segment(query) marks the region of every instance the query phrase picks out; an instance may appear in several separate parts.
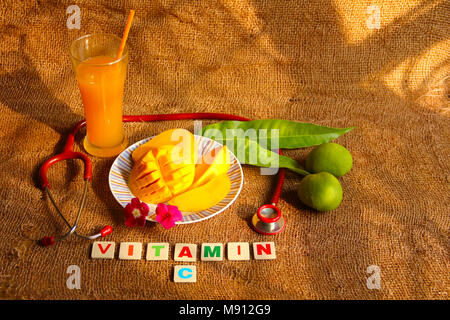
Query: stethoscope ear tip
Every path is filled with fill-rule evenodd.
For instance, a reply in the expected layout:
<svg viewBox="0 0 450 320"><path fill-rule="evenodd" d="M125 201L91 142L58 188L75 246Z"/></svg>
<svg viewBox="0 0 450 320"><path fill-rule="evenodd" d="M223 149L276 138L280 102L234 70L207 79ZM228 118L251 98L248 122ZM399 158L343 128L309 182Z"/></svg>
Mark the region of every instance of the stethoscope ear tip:
<svg viewBox="0 0 450 320"><path fill-rule="evenodd" d="M40 244L45 247L53 245L56 243L55 238L54 236L48 237L50 236L46 236L44 237L40 240Z"/></svg>
<svg viewBox="0 0 450 320"><path fill-rule="evenodd" d="M280 211L274 204L265 204L258 209L257 213L253 216L252 221L252 226L255 231L261 234L268 235L274 235L279 233L284 230L286 224L285 220Z"/></svg>

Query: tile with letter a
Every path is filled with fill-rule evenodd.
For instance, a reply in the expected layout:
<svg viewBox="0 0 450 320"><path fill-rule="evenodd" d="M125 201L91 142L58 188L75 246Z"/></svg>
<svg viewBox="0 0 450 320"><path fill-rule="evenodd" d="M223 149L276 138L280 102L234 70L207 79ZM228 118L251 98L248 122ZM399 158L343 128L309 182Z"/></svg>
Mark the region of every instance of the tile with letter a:
<svg viewBox="0 0 450 320"><path fill-rule="evenodd" d="M112 259L114 258L115 248L115 242L103 242L95 241L97 242L93 242L91 254L91 258L96 259Z"/></svg>
<svg viewBox="0 0 450 320"><path fill-rule="evenodd" d="M168 260L169 254L169 243L148 243L147 246L147 251L146 260Z"/></svg>
<svg viewBox="0 0 450 320"><path fill-rule="evenodd" d="M276 259L275 246L274 242L256 242L254 243L253 244L253 248L254 258L257 260L263 260Z"/></svg>
<svg viewBox="0 0 450 320"><path fill-rule="evenodd" d="M197 281L197 277L196 266L190 265L175 265L174 268L174 282L195 282Z"/></svg>
<svg viewBox="0 0 450 320"><path fill-rule="evenodd" d="M250 260L250 254L249 243L247 242L229 242L227 245L227 254L228 260Z"/></svg>
<svg viewBox="0 0 450 320"><path fill-rule="evenodd" d="M197 255L197 244L191 244L177 243L179 244L175 244L174 256L174 260L177 261L193 262L196 261Z"/></svg>
<svg viewBox="0 0 450 320"><path fill-rule="evenodd" d="M128 260L140 260L142 257L142 243L138 242L121 242L120 244L119 255L119 259Z"/></svg>

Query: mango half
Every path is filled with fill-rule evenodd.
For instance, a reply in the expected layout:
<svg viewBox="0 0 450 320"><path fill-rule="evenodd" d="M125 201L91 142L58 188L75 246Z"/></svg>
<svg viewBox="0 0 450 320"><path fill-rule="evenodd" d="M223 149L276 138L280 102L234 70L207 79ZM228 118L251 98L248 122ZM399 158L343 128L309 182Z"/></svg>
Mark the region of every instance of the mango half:
<svg viewBox="0 0 450 320"><path fill-rule="evenodd" d="M195 174L195 163L188 161L183 161L182 150L179 146L173 145L165 145L156 148L152 148L139 159L133 167L128 182L131 192L142 201L155 204L165 202L177 195L185 191L192 185Z"/></svg>

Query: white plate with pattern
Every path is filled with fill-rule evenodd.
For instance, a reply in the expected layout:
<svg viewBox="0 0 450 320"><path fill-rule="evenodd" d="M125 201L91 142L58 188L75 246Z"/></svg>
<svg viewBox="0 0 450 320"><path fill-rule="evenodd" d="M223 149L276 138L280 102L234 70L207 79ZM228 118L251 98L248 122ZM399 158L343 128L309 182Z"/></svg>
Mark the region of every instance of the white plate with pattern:
<svg viewBox="0 0 450 320"><path fill-rule="evenodd" d="M133 166L132 152L138 147L154 137L150 137L137 142L130 146L117 157L112 165L109 175L109 184L111 192L117 201L124 207L135 197L130 190L127 182ZM196 212L182 212L183 219L176 224L183 224L199 222L210 218L226 210L237 198L242 188L244 178L241 165L232 152L228 150L231 162L230 168L227 173L231 183L230 191L219 203L205 210ZM203 155L215 148L222 146L218 142L202 136L194 135L198 144L199 158ZM147 220L154 221L155 215L156 204L147 203L150 210Z"/></svg>

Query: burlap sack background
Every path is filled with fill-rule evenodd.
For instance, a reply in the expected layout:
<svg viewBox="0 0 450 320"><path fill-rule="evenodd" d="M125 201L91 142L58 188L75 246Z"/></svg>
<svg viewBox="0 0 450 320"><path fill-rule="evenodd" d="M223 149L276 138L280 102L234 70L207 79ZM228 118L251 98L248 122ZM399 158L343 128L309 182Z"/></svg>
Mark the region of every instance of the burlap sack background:
<svg viewBox="0 0 450 320"><path fill-rule="evenodd" d="M448 97L450 5L448 1L361 1L337 0L293 1L137 1L2 1L0 33L0 132L1 212L0 235L0 297L35 299L314 299L322 298L357 299L448 298L449 284L449 140ZM339 127L355 126L355 130L337 140L354 155L354 169L341 180L344 190L344 202L335 212L315 213L302 206L294 195L299 179L295 174L288 174L280 205L288 223L285 231L276 237L259 236L249 228L248 222L259 206L270 199L275 177L260 176L258 168L244 167L245 183L238 201L226 212L206 221L165 231L157 224L133 229L125 227L121 207L114 201L107 184L107 176L112 160L93 159L94 177L80 231L91 234L107 223L115 229L108 240L121 241L188 243L275 240L278 260L208 263L197 261L198 282L194 284L177 284L172 281L174 261L150 261L90 260L91 243L74 237L53 247L43 248L36 243L42 236L62 233L65 227L38 186L38 167L48 157L61 151L66 134L74 123L83 118L81 99L69 61L68 48L72 40L87 33L106 32L121 35L128 11L133 8L136 14L128 42L131 54L125 97L125 114L135 114L202 111L235 113L252 118L283 118ZM73 217L82 191L81 164L75 161L56 165L49 174L57 201L68 216ZM174 126L193 129L193 121L181 121L176 123L126 124L127 134L131 143ZM68 29L66 8L75 3L81 8L81 30ZM381 290L369 290L366 285L369 265L378 265L381 271ZM81 289L68 290L66 268L77 264L81 270ZM375 3L381 9L381 29L369 29L366 22L370 15L367 8ZM309 149L286 152L293 157L302 161Z"/></svg>

